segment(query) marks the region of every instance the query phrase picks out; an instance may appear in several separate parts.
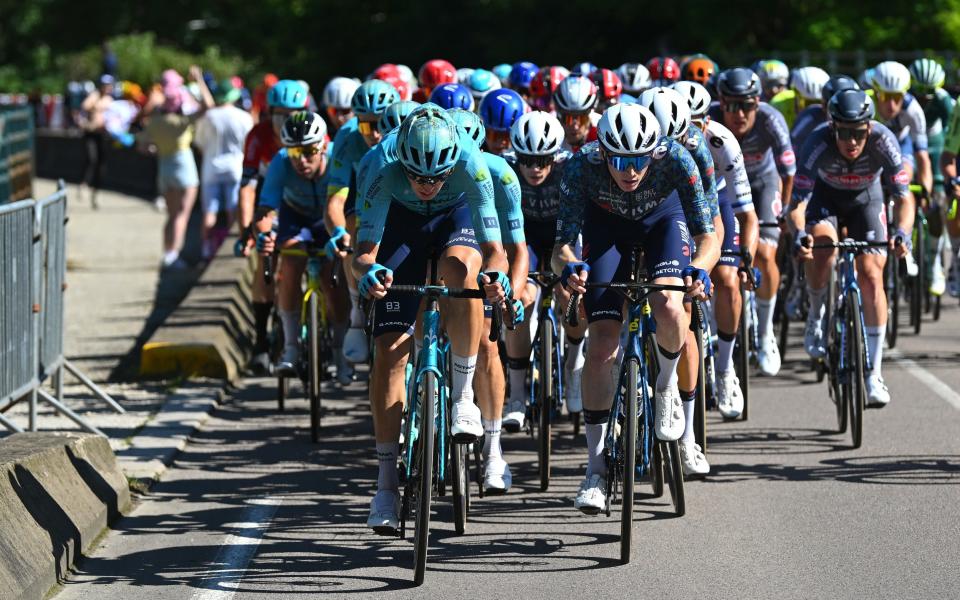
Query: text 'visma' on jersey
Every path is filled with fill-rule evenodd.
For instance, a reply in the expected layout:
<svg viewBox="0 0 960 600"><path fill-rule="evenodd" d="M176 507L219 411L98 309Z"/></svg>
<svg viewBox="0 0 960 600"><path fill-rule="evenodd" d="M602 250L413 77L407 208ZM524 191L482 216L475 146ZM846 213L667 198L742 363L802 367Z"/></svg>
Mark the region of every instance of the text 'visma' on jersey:
<svg viewBox="0 0 960 600"><path fill-rule="evenodd" d="M753 127L739 141L743 155L746 172L751 179L759 175L764 174L776 168L781 177L794 175L796 170L794 149L791 144L789 130L782 114L766 103L760 102L755 112L755 121ZM714 102L709 109L710 118L724 124L723 109L719 102Z"/></svg>
<svg viewBox="0 0 960 600"><path fill-rule="evenodd" d="M903 167L903 162L898 141L888 128L877 122L872 122L872 129L862 153L856 160L850 161L843 157L837 146L836 137L829 123L822 124L809 135L800 153L798 171L794 181L793 198L797 201L809 201L818 179L836 190L859 191L875 186L881 186L891 194L902 197L908 192L909 177Z"/></svg>
<svg viewBox="0 0 960 600"><path fill-rule="evenodd" d="M323 216L327 196L326 192L330 168L330 158L328 154L325 172L320 176L309 179L299 175L289 159L287 148L282 148L272 159L266 173L260 196L260 205L278 210L281 201L286 203L302 214L318 218Z"/></svg>
<svg viewBox="0 0 960 600"><path fill-rule="evenodd" d="M391 203L396 202L419 214L430 215L463 202L467 203L473 221L477 242L501 242L499 219L496 211L494 186L491 174L482 153L465 133L461 133L458 143L461 149L461 155L450 176L445 182L437 195L431 200L421 200L416 196L399 160L373 166L364 176L366 190L358 200L359 214L358 238L362 242L380 243Z"/></svg>
<svg viewBox="0 0 960 600"><path fill-rule="evenodd" d="M654 150L645 175L635 192L623 192L609 174L607 165L600 153L599 145L596 141L585 146L567 162L561 186L561 210L557 225L557 243L573 245L582 230L585 205L590 201L606 211L632 221L640 221L666 203L679 202L683 210L689 231L695 236L714 232L710 210L705 198L698 168L689 152L680 143L664 138Z"/></svg>

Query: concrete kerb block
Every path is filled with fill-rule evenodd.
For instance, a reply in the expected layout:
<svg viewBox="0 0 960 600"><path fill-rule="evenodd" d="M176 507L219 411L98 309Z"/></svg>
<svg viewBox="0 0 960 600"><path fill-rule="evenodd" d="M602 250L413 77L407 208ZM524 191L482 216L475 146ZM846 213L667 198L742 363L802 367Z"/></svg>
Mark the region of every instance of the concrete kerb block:
<svg viewBox="0 0 960 600"><path fill-rule="evenodd" d="M96 435L65 433L19 433L0 441L0 589L6 598L43 598L51 588L61 582L80 554L89 548L106 527L130 507L130 495L126 479L120 470L107 440Z"/></svg>

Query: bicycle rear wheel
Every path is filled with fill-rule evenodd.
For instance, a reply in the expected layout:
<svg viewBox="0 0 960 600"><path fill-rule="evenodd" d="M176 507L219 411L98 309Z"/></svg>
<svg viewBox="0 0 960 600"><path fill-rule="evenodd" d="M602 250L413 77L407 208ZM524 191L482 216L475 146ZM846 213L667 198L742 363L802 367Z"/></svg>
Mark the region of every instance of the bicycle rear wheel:
<svg viewBox="0 0 960 600"><path fill-rule="evenodd" d="M674 507L676 516L681 517L685 515L685 499L684 478L683 474L678 441L672 441L670 442L660 442L663 448L664 467L664 474Z"/></svg>
<svg viewBox="0 0 960 600"><path fill-rule="evenodd" d="M695 335L699 360L696 388L694 423L694 435L698 444L706 453L706 421L707 385L706 360L706 345L709 341L705 343L703 325L696 316L696 307L694 311L695 327Z"/></svg>
<svg viewBox="0 0 960 600"><path fill-rule="evenodd" d="M453 477L452 482L455 531L459 534L463 534L468 517L470 500L470 480L468 463L470 448L470 444L452 444L451 453Z"/></svg>
<svg viewBox="0 0 960 600"><path fill-rule="evenodd" d="M540 377L537 402L539 406L538 449L538 462L541 491L546 491L549 486L550 476L551 434L551 426L554 398L555 373L554 368L553 330L549 321L542 321L540 335Z"/></svg>
<svg viewBox="0 0 960 600"><path fill-rule="evenodd" d="M420 429L418 443L419 482L416 503L416 517L414 537L414 583L419 586L423 583L427 559L433 480L435 429L434 400L438 391L436 374L429 371L424 373L419 400L421 415Z"/></svg>
<svg viewBox="0 0 960 600"><path fill-rule="evenodd" d="M847 430L847 399L841 384L841 379L838 369L841 350L840 341L839 319L829 312L830 317L828 335L827 355L825 368L829 394L835 406L838 427L837 432L843 435Z"/></svg>
<svg viewBox="0 0 960 600"><path fill-rule="evenodd" d="M638 393L639 375L639 365L636 359L629 359L626 369L626 392L624 396L624 414L625 420L621 429L620 446L623 453L622 493L621 514L621 532L620 557L622 565L630 562L632 545L632 532L637 450Z"/></svg>
<svg viewBox="0 0 960 600"><path fill-rule="evenodd" d="M310 409L310 427L311 439L313 443L318 443L320 436L320 389L321 383L322 355L319 307L319 301L316 293L310 295L308 306L308 328L306 341L308 354L307 392Z"/></svg>
<svg viewBox="0 0 960 600"><path fill-rule="evenodd" d="M899 307L900 285L899 277L900 261L891 255L886 263L886 267L887 273L885 279L887 287L888 316L887 327L887 338L888 348L892 349L896 346L899 317Z"/></svg>
<svg viewBox="0 0 960 600"><path fill-rule="evenodd" d="M865 357L865 347L863 335L863 325L859 299L855 292L850 292L846 302L848 330L847 351L847 397L852 437L852 445L854 449L860 448L862 441L863 415L865 403L865 381L864 377Z"/></svg>

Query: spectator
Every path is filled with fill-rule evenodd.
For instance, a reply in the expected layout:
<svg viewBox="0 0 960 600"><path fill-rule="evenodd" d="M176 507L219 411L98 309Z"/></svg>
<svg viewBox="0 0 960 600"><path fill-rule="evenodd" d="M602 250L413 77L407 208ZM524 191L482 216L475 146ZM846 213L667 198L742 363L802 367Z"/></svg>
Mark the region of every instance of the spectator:
<svg viewBox="0 0 960 600"><path fill-rule="evenodd" d="M268 73L263 77L262 84L254 90L252 101L252 108L251 113L255 123L259 123L261 116L265 115L269 116L269 112L267 104L267 94L272 87L277 83L278 79L276 75L272 73Z"/></svg>
<svg viewBox="0 0 960 600"><path fill-rule="evenodd" d="M166 203L168 218L164 230L164 253L162 264L163 268L184 268L188 264L179 256L184 244L189 217L195 202L199 182L196 164L190 147L193 136L193 126L206 111L215 105L198 66L191 66L190 77L197 84L203 102L198 110L188 115L183 112L190 99L182 78L174 69L168 69L162 74L160 91L154 91L143 112L150 116L143 130L136 137L140 144L150 144L155 148L158 160L158 188Z"/></svg>
<svg viewBox="0 0 960 600"><path fill-rule="evenodd" d="M201 196L203 211L203 235L202 256L205 261L213 256L223 237L213 234L219 211L226 211L228 227L233 223L236 213L244 152L244 142L253 125L252 116L234 105L241 98L241 91L232 79L225 79L219 83L214 96L217 106L207 111L205 116L197 122L195 141L203 154Z"/></svg>
<svg viewBox="0 0 960 600"><path fill-rule="evenodd" d="M115 78L117 77L117 69L118 59L108 42L102 42L102 72Z"/></svg>
<svg viewBox="0 0 960 600"><path fill-rule="evenodd" d="M77 123L84 132L83 138L85 146L87 160L83 182L89 189L92 208L98 208L96 195L101 185L104 172L106 153L108 145L108 136L105 130L105 114L115 99L113 97L115 81L113 75L104 74L100 77L98 87L87 95L81 104L80 111L77 116Z"/></svg>

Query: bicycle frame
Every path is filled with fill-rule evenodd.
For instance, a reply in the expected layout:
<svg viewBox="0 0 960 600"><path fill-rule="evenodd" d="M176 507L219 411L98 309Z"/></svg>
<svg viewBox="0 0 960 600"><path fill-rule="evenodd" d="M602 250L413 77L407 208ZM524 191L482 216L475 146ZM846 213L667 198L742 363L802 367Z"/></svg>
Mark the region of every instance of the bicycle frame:
<svg viewBox="0 0 960 600"><path fill-rule="evenodd" d="M440 319L438 295L429 294L426 308L422 314L422 348L417 357L415 370L407 396L409 405L406 412L412 417L419 415L419 396L416 392L421 384L426 373L431 372L435 374L438 382L439 399L435 418L439 456L445 456L447 444L446 413L446 395L445 376L443 367L449 346L448 342L440 340ZM414 442L419 438L420 424L416 418L410 418L410 439L406 446L405 467L407 479L411 478L414 465L413 453L416 446ZM439 461L439 480L445 480L445 461Z"/></svg>
<svg viewBox="0 0 960 600"><path fill-rule="evenodd" d="M554 300L552 287L560 279L551 273L530 273L531 279L540 289L541 293L538 320L538 329L531 346L531 352L535 353L539 345L544 327L550 327L553 335L554 345L553 359L555 365L561 365L561 347L559 335L559 329L554 308ZM557 402L563 401L563 368L557 368L557 387L559 396ZM529 406L537 406L536 390L533 385L530 385ZM545 281L540 278L550 274L550 278Z"/></svg>
<svg viewBox="0 0 960 600"><path fill-rule="evenodd" d="M836 327L839 319L840 347L838 371L843 379L850 374L850 366L846 360L846 350L850 341L850 333L847 329L846 323L842 316L846 307L848 293L855 293L861 307L862 307L862 295L856 278L855 259L857 252L856 248L850 247L841 247L837 260L836 268L839 275L837 289L837 308L831 316L831 329ZM866 357L865 371L870 370L872 358L867 350ZM863 338L866 339L865 325L862 332Z"/></svg>

